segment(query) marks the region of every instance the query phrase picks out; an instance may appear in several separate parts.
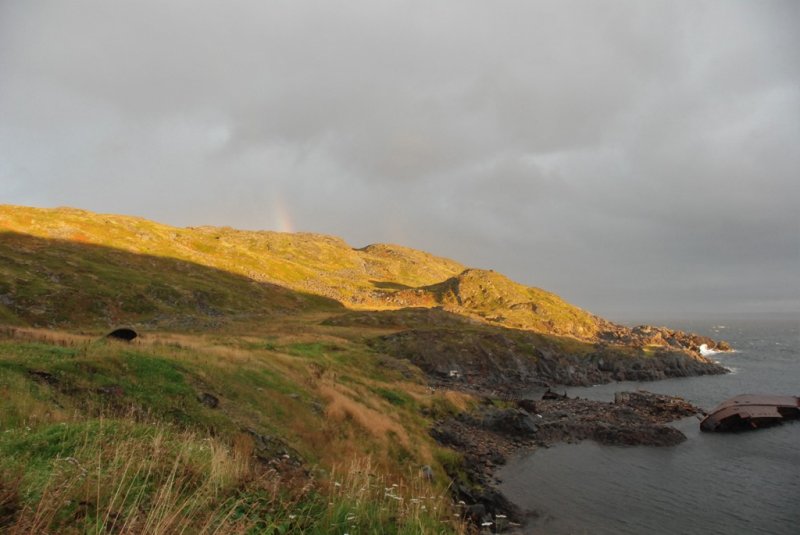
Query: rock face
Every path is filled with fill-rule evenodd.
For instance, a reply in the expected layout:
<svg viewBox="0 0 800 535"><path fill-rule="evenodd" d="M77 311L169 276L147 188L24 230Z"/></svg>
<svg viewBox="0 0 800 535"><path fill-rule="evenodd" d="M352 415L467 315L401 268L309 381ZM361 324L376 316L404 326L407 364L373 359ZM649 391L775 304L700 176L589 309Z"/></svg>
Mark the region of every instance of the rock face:
<svg viewBox="0 0 800 535"><path fill-rule="evenodd" d="M422 369L435 383L455 388L469 388L487 391L514 392L537 385L555 384L572 385L586 385L628 380L656 380L665 378L727 373L724 368L699 354L688 350L669 347L645 348L614 346L602 343L594 344L583 343L572 339L550 339L531 333L501 329L453 329L444 327L431 329L412 329L374 339L371 343L378 350L398 358L407 359Z"/></svg>

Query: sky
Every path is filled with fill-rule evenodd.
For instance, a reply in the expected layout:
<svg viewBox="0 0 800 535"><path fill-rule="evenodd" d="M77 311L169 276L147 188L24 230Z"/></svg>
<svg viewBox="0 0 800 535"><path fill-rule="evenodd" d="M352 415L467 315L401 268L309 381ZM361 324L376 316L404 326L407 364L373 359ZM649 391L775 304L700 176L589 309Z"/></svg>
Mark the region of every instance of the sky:
<svg viewBox="0 0 800 535"><path fill-rule="evenodd" d="M731 314L800 313L800 1L769 1L390 1L56 1L0 0L0 203L48 207L71 206L102 212L136 215L178 226L205 225L336 234L356 248L375 242L399 243L503 273L520 282L554 291L576 305L612 319L723 318Z"/></svg>

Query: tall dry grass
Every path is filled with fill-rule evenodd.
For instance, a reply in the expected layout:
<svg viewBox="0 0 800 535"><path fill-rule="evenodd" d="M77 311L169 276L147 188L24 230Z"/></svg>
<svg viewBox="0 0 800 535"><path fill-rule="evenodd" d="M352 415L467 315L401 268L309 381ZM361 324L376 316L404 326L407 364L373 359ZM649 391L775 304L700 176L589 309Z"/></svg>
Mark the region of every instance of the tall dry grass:
<svg viewBox="0 0 800 535"><path fill-rule="evenodd" d="M1 479L6 482L0 496L14 512L7 511L6 516L14 518L5 529L10 534L82 532L87 533L149 533L153 534L239 532L247 528L233 518L237 505L236 490L260 477L260 487L277 496L277 474L253 471L250 457L212 438L201 439L191 432L175 432L164 425L148 430L133 425L107 425L105 429L88 426L77 448L67 456L58 455L49 461L48 473L40 484L29 474L6 470Z"/></svg>
<svg viewBox="0 0 800 535"><path fill-rule="evenodd" d="M31 457L22 465L0 464L0 532L11 535L34 534L240 534L247 533L282 534L375 533L398 534L467 533L445 489L412 468L403 476L389 476L374 465L369 457L360 457L333 470L322 481L301 469L293 474L266 467L253 457L253 443L243 435L229 444L160 424L148 427L129 422L101 421L86 426L81 436L63 436L63 453L44 459ZM51 431L35 437L35 442L54 436Z"/></svg>
<svg viewBox="0 0 800 535"><path fill-rule="evenodd" d="M389 477L377 470L369 457L358 457L332 471L327 487L328 506L318 524L320 533L382 533L405 534L467 533L469 529L455 509L446 490L436 486L423 475L412 469L403 477Z"/></svg>

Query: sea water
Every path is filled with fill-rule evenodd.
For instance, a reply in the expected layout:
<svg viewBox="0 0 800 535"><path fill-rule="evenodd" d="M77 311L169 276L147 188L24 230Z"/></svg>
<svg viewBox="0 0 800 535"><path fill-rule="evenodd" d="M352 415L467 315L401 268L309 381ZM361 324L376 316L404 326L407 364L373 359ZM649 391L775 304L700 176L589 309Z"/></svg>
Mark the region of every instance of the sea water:
<svg viewBox="0 0 800 535"><path fill-rule="evenodd" d="M576 445L556 445L513 460L498 473L502 489L513 502L538 514L526 528L526 533L559 535L566 534L800 534L800 421L752 432L730 434L700 433L698 418L691 417L674 423L689 439L676 447L628 447L602 446L588 440ZM716 325L693 324L668 326L728 340L737 351L711 356L733 372L726 375L675 379L653 382L624 382L585 388L567 388L568 396L611 401L616 391L641 389L680 396L707 410L733 395L746 393L800 395L800 323L785 321L740 321Z"/></svg>

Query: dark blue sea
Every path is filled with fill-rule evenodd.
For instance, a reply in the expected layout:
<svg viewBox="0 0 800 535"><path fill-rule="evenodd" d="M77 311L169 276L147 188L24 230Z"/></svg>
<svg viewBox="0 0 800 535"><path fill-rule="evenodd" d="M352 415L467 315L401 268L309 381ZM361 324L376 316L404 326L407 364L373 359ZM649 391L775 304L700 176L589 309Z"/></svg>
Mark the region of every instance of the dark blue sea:
<svg viewBox="0 0 800 535"><path fill-rule="evenodd" d="M591 441L542 449L513 460L500 471L501 488L516 504L539 513L526 528L526 533L555 535L572 534L688 534L719 535L743 534L800 535L800 421L751 432L732 434L700 433L698 419L690 418L673 423L689 437L683 444L669 448L601 446ZM796 320L742 320L712 324L672 324L667 325L729 341L737 351L710 356L733 372L726 375L667 380L647 383L625 382L592 387L567 389L569 396L611 401L615 391L639 389L680 396L707 410L733 395L745 393L800 395L800 323Z"/></svg>

